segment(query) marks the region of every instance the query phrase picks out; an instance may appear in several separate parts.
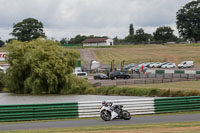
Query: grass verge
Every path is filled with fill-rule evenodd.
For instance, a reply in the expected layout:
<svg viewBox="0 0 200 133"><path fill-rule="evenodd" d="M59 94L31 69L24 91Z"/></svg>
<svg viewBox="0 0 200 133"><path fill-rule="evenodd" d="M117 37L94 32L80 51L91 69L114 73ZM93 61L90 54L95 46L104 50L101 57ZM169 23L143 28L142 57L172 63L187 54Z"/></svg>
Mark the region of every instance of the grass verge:
<svg viewBox="0 0 200 133"><path fill-rule="evenodd" d="M9 131L5 131L1 133L70 133L103 133L101 132L111 133L115 132L116 133L122 133L120 132L127 133L168 133L186 133L190 132L195 133L199 133L200 127L200 122L180 122L178 123L170 123L152 124L147 124L131 125L127 125L109 126L104 126L86 127L68 128L47 129L29 130L25 130Z"/></svg>
<svg viewBox="0 0 200 133"><path fill-rule="evenodd" d="M162 89L166 89L181 90L200 90L200 80L196 81L191 81L175 82L166 83L152 84L141 84L127 85L126 87L142 88L153 88Z"/></svg>
<svg viewBox="0 0 200 133"><path fill-rule="evenodd" d="M103 95L112 95L129 96L145 96L156 97L154 96L161 97L174 97L191 96L200 96L200 90L196 89L190 89L184 90L178 89L174 89L166 88L168 89L152 88L143 88L128 86L124 86L120 87L116 86L111 86L107 87L103 86L104 87L94 88L90 88L86 90L87 95L88 94Z"/></svg>

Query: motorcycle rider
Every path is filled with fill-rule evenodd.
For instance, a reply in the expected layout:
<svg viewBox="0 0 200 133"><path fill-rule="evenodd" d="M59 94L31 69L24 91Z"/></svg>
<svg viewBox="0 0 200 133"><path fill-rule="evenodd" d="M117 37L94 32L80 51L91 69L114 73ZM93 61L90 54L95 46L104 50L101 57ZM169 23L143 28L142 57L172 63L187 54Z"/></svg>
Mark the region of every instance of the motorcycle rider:
<svg viewBox="0 0 200 133"><path fill-rule="evenodd" d="M113 103L112 102L108 102L104 101L101 103L105 106L110 106L110 108L111 110L116 112L117 114L121 114L121 109L119 109L123 107L118 105L113 105Z"/></svg>
<svg viewBox="0 0 200 133"><path fill-rule="evenodd" d="M131 117L130 113L126 110L124 110L122 105L114 105L112 104L114 103L110 102L103 101L102 104L100 112L100 117L105 121L109 121L115 119L115 118L118 119L130 120L131 118Z"/></svg>

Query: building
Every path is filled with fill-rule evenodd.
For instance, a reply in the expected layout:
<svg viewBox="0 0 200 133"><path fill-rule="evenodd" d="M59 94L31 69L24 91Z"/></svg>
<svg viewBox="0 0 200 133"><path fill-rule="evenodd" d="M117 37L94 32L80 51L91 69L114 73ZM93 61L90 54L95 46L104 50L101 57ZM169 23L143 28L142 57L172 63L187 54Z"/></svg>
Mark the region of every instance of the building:
<svg viewBox="0 0 200 133"><path fill-rule="evenodd" d="M83 46L113 46L114 44L112 39L106 38L90 38L92 39L87 39L83 41Z"/></svg>

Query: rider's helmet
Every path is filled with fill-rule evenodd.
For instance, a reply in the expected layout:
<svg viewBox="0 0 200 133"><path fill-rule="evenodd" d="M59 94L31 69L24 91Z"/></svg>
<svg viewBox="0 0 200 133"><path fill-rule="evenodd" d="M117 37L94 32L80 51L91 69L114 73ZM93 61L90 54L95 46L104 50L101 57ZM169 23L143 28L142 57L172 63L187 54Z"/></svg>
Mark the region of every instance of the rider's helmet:
<svg viewBox="0 0 200 133"><path fill-rule="evenodd" d="M106 103L105 99L103 102L102 100L102 104L106 104Z"/></svg>

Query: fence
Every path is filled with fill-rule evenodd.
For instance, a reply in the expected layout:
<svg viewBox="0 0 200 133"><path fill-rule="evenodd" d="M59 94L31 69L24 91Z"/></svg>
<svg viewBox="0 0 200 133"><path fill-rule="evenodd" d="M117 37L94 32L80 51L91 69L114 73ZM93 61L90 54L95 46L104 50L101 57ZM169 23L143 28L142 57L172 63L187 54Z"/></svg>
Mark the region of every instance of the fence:
<svg viewBox="0 0 200 133"><path fill-rule="evenodd" d="M190 70L147 70L147 73L150 74L200 74L200 71Z"/></svg>
<svg viewBox="0 0 200 133"><path fill-rule="evenodd" d="M104 80L98 81L94 83L94 82L92 83L94 87L107 86L112 86L125 85L142 84L147 84L162 83L175 82L186 81L190 81L199 80L200 78L200 74L132 74L131 76L131 80Z"/></svg>
<svg viewBox="0 0 200 133"><path fill-rule="evenodd" d="M184 79L200 79L200 74L170 74L164 73L166 74L132 74L131 77L133 79L148 79L146 78L153 79L157 78L160 79L171 79L175 78Z"/></svg>
<svg viewBox="0 0 200 133"><path fill-rule="evenodd" d="M188 111L193 111L200 110L200 97L196 96L197 97L193 96L195 97L185 97L169 98L157 98L153 101L155 101L155 113L164 113L171 112Z"/></svg>
<svg viewBox="0 0 200 133"><path fill-rule="evenodd" d="M67 103L43 104L39 104L19 105L1 105L0 108L0 122L13 121L37 120L55 119L68 118L78 118L95 117L99 117L100 113L101 101L87 101L83 102ZM123 105L125 110L128 110L132 115L145 114L165 113L172 112L187 111L191 111L200 110L200 98L199 96L195 96L193 97L187 97L165 98L154 98L136 99L114 100L108 100L108 102L112 102L116 105L117 104Z"/></svg>

